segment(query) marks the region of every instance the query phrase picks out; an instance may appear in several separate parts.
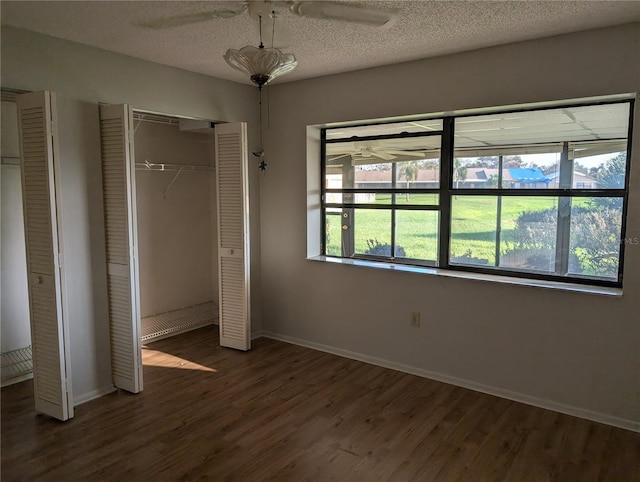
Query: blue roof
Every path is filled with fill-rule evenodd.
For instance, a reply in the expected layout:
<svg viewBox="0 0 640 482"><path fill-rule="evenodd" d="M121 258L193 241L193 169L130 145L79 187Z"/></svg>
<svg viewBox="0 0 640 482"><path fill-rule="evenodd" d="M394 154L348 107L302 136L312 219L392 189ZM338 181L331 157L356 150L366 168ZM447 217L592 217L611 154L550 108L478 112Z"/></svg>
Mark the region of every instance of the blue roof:
<svg viewBox="0 0 640 482"><path fill-rule="evenodd" d="M513 180L520 182L543 182L548 184L552 180L544 176L544 175L539 168L509 168L508 170Z"/></svg>

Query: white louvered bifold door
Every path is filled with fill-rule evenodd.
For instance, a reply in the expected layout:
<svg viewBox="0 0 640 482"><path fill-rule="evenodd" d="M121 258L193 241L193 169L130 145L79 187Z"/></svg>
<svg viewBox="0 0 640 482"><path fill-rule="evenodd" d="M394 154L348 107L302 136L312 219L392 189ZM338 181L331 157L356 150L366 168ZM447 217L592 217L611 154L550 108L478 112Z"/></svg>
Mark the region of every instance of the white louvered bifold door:
<svg viewBox="0 0 640 482"><path fill-rule="evenodd" d="M216 183L218 214L219 325L221 346L244 350L250 350L251 344L249 282L249 236L247 135L245 122L215 125Z"/></svg>
<svg viewBox="0 0 640 482"><path fill-rule="evenodd" d="M135 161L133 155L133 129L132 110L126 105L115 105L111 106L100 106L100 126L107 267L107 276L112 372L114 386L136 394L142 390L142 377L139 290L139 277L137 247L137 233L135 187Z"/></svg>
<svg viewBox="0 0 640 482"><path fill-rule="evenodd" d="M73 417L73 403L70 382L69 336L66 315L63 309L63 284L61 239L58 232L59 213L57 196L59 181L55 94L48 92L36 92L17 96L23 194L24 217L33 362L35 410L64 421Z"/></svg>

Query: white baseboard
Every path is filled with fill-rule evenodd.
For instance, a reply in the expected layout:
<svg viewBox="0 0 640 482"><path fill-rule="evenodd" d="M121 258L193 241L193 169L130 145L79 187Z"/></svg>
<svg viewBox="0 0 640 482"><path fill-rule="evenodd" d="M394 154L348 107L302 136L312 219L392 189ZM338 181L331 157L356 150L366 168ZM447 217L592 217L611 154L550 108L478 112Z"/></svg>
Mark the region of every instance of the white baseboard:
<svg viewBox="0 0 640 482"><path fill-rule="evenodd" d="M74 396L74 407L104 396L117 390L117 388L113 386L109 386L91 391L87 393L76 396Z"/></svg>
<svg viewBox="0 0 640 482"><path fill-rule="evenodd" d="M476 382L418 368L379 358L321 344L272 332L263 331L261 336L348 358L418 376L492 395L545 409L621 428L633 431L640 432L640 421L629 420L564 404L501 388L485 385Z"/></svg>

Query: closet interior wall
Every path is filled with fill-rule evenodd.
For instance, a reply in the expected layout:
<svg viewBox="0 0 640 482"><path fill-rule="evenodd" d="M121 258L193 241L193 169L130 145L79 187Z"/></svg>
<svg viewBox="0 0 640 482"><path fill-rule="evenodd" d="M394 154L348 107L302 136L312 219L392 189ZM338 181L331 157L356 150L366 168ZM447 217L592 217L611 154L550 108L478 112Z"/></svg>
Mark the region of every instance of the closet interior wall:
<svg viewBox="0 0 640 482"><path fill-rule="evenodd" d="M177 119L136 113L134 117L134 140L136 171L136 186L141 325L142 341L146 342L215 323L218 317L217 300L218 287L217 274L217 245L215 197L214 148L213 130L207 133L180 130ZM174 166L161 171L159 164Z"/></svg>
<svg viewBox="0 0 640 482"><path fill-rule="evenodd" d="M1 237L0 246L0 325L2 386L16 383L32 376L32 358L26 257L19 147L17 107L14 100L5 100L4 90L1 110L2 122L0 151L2 159L0 166L1 195L0 206Z"/></svg>

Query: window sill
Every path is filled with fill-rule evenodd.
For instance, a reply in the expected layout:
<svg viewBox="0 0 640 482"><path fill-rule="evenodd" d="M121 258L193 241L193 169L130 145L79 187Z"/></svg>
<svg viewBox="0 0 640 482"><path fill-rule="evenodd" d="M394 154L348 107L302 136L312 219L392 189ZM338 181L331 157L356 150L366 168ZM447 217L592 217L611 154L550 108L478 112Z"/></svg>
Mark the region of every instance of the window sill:
<svg viewBox="0 0 640 482"><path fill-rule="evenodd" d="M622 288L601 287L574 283L509 277L509 276L464 272L427 267L405 265L401 264L380 262L355 259L337 258L325 256L315 256L306 258L307 260L357 266L396 271L409 272L429 275L444 276L453 278L468 279L525 286L545 288L576 292L610 296L621 297L623 293Z"/></svg>

